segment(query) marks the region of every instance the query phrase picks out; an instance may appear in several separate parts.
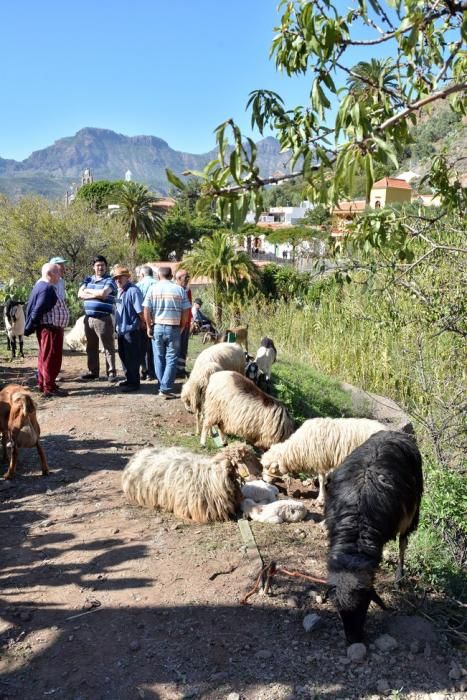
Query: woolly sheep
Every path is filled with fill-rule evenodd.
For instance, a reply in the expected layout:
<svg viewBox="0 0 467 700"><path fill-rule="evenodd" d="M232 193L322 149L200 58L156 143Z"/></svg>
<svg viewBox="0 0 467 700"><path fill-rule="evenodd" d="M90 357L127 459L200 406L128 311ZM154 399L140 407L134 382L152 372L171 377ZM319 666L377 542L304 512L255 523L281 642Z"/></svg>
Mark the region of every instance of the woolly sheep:
<svg viewBox="0 0 467 700"><path fill-rule="evenodd" d="M239 477L256 476L260 473L260 464L252 449L245 444L234 443L220 451L213 457L199 455L179 447L172 447L167 449L147 448L140 451L133 456L122 473L122 487L125 494L130 501L140 505L172 512L178 517L200 523L228 520L236 511L242 499Z"/></svg>
<svg viewBox="0 0 467 700"><path fill-rule="evenodd" d="M360 445L375 432L386 430L385 426L377 421L368 419L346 418L316 418L305 421L299 429L287 440L281 444L274 445L262 456L261 461L264 469L263 478L268 481L273 477L282 477L287 474L306 473L319 476L319 490L318 503L324 504L324 487L325 475L340 464L351 451Z"/></svg>
<svg viewBox="0 0 467 700"><path fill-rule="evenodd" d="M65 342L69 349L75 351L79 351L86 352L86 337L85 333L84 320L85 319L84 315L78 318L75 324L71 330L65 335Z"/></svg>
<svg viewBox="0 0 467 700"><path fill-rule="evenodd" d="M263 505L258 504L253 500L247 498L242 501L241 508L244 514L254 521L278 524L285 522L298 522L304 520L308 512L304 504L299 501L288 499L279 500Z"/></svg>
<svg viewBox="0 0 467 700"><path fill-rule="evenodd" d="M294 424L285 406L275 399L262 391L252 382L237 372L227 371L214 373L210 378L205 395L203 425L201 435L201 445L205 446L208 432L213 426L217 426L221 440L225 443L225 434L236 435L262 449L267 449L275 443L284 440L292 434L294 428Z"/></svg>
<svg viewBox="0 0 467 700"><path fill-rule="evenodd" d="M262 504L273 502L278 498L279 490L276 486L267 483L261 480L252 480L254 481L249 481L242 485L241 489L244 498L249 499Z"/></svg>
<svg viewBox="0 0 467 700"><path fill-rule="evenodd" d="M182 387L181 399L187 411L196 415L196 434L199 434L204 400L205 391L210 377L213 373L224 370L232 370L243 374L245 370L245 357L241 346L235 343L220 343L202 351L195 361L194 365L189 378Z"/></svg>
<svg viewBox="0 0 467 700"><path fill-rule="evenodd" d="M19 355L24 359L23 341L25 326L25 316L22 302L16 301L11 299L6 302L4 312L4 320L7 338L7 346L8 350L11 350L11 359L16 358L16 341L18 338L19 348Z"/></svg>
<svg viewBox="0 0 467 700"><path fill-rule="evenodd" d="M422 459L413 437L396 431L382 431L375 434L348 456L339 468L334 471L328 478L325 517L330 546L328 560L328 582L331 596L339 611L348 643L360 642L363 637L364 622L370 602L374 601L384 608L383 603L374 589L374 578L382 557L383 546L399 534L399 564L396 574L396 581L400 580L403 573L404 556L409 534L417 529L423 485Z"/></svg>

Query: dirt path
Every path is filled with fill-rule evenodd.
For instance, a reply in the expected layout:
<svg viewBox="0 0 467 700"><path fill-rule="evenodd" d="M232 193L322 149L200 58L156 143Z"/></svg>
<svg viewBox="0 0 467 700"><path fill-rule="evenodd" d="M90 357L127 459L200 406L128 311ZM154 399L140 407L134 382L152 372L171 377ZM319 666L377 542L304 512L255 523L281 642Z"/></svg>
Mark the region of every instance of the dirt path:
<svg viewBox="0 0 467 700"><path fill-rule="evenodd" d="M72 380L85 368L83 356L66 356L63 388L70 390L70 397L39 402L39 418L52 474L47 478L41 477L35 450L22 451L16 480L0 483L1 584L0 601L0 698L87 700L214 698L278 700L296 698L376 698L390 695L401 698L455 698L465 689L461 655L424 617L406 617L403 600L392 590L393 565L382 569L378 591L397 609L398 614L371 609L367 626L369 650L361 664L349 660L340 623L331 605L320 598L320 591L305 581L279 578L271 596L253 596L250 605L239 606L239 599L252 586L259 564L248 556L236 522L208 527L181 523L170 516L126 505L120 489L120 473L130 455L143 446L157 444L161 436L192 433L192 418L185 413L179 401L160 402L149 383L139 395L125 396L104 382L84 384ZM264 560L325 576L326 541L310 491L300 493L316 517L297 525L271 526L254 523L252 529ZM3 373L2 381L33 381L33 357ZM321 626L307 634L301 622L307 613L319 613ZM390 633L398 647L386 651L379 649L381 634Z"/></svg>

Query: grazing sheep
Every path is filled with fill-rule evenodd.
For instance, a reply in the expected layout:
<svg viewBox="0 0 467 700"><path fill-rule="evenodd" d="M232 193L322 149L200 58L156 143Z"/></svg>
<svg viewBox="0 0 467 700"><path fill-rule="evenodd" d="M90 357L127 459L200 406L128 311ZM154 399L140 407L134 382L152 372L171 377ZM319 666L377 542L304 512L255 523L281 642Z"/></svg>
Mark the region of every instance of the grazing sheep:
<svg viewBox="0 0 467 700"><path fill-rule="evenodd" d="M213 457L202 456L179 447L164 449L145 448L132 457L122 474L122 488L128 499L140 505L172 512L178 517L200 523L228 520L236 511L242 499L242 495L239 478L259 474L260 464L253 450L245 444L234 443L220 451Z"/></svg>
<svg viewBox="0 0 467 700"><path fill-rule="evenodd" d="M291 435L294 429L294 424L284 405L258 388L254 383L239 373L230 371L216 372L211 376L205 393L203 426L201 434L201 445L205 446L208 432L214 426L218 426L221 440L225 443L225 434L236 435L262 449L267 449L275 443L284 440Z"/></svg>
<svg viewBox="0 0 467 700"><path fill-rule="evenodd" d="M226 370L232 370L243 374L245 370L245 359L243 349L236 343L220 343L202 351L195 361L194 365L189 378L182 387L181 399L187 411L196 415L196 434L199 434L204 400L204 395L210 376L215 372Z"/></svg>
<svg viewBox="0 0 467 700"><path fill-rule="evenodd" d="M266 336L262 338L261 342L256 354L255 361L264 376L266 383L270 383L272 365L277 359L277 351L272 340Z"/></svg>
<svg viewBox="0 0 467 700"><path fill-rule="evenodd" d="M22 385L7 385L0 393L0 430L2 434L3 458L6 459L6 447L8 438L10 449L9 467L4 479L9 479L15 475L19 448L27 448L36 447L40 458L43 475L47 475L49 471L45 453L40 443L40 429L36 414L36 406L29 392Z"/></svg>
<svg viewBox="0 0 467 700"><path fill-rule="evenodd" d="M298 522L304 520L308 513L307 509L302 502L290 499L285 499L279 500L262 505L257 503L253 500L246 498L241 502L241 508L244 514L254 521L278 524L285 522Z"/></svg>
<svg viewBox="0 0 467 700"><path fill-rule="evenodd" d="M406 434L393 431L377 432L348 456L340 467L331 474L327 484L325 519L330 545L328 561L328 583L331 588L330 593L340 614L348 643L360 642L363 637L363 628L368 608L371 601L384 605L374 589L374 578L382 557L383 546L399 534L399 564L396 575L396 581L400 580L403 573L404 556L409 534L417 529L423 485L422 460L414 439Z"/></svg>
<svg viewBox="0 0 467 700"><path fill-rule="evenodd" d="M217 343L222 342L227 342L228 334L235 334L235 342L243 346L248 354L248 325L245 326L234 327L218 333L211 330L207 331L203 337L202 342L204 344L211 342Z"/></svg>
<svg viewBox="0 0 467 700"><path fill-rule="evenodd" d="M6 302L4 310L4 320L7 337L7 347L11 352L11 359L16 358L16 351L17 347L16 342L18 338L19 345L19 355L24 359L23 341L25 326L25 317L23 307L23 303L15 300L10 299Z"/></svg>
<svg viewBox="0 0 467 700"><path fill-rule="evenodd" d="M244 498L249 499L262 504L273 502L278 498L279 490L276 486L267 483L261 480L255 480L253 481L249 481L242 485L241 489Z"/></svg>
<svg viewBox="0 0 467 700"><path fill-rule="evenodd" d="M306 473L319 476L319 489L318 504L324 504L324 487L325 475L340 464L350 452L361 444L374 433L386 429L384 425L376 421L367 419L345 418L316 418L305 421L302 425L286 442L272 446L261 458L264 470L263 479L269 480L273 477L280 478L287 474Z"/></svg>
<svg viewBox="0 0 467 700"><path fill-rule="evenodd" d="M86 339L84 322L85 316L83 315L78 318L75 324L71 330L65 335L65 342L69 349L75 351L79 351L86 352Z"/></svg>

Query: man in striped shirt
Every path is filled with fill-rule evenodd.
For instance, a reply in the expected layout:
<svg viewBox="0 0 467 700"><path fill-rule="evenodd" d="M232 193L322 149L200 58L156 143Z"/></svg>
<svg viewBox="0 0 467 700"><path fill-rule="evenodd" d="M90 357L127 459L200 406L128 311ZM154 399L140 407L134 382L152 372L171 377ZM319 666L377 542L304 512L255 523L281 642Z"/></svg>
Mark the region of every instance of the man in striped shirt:
<svg viewBox="0 0 467 700"><path fill-rule="evenodd" d="M113 316L117 293L116 283L107 272L107 261L104 256L98 255L93 260L94 275L85 278L78 292L78 297L84 301L85 318L84 323L86 336L88 372L80 376L84 380L93 380L99 378L99 340L104 348L107 378L111 382L117 381L117 376L115 360L115 345Z"/></svg>
<svg viewBox="0 0 467 700"><path fill-rule="evenodd" d="M152 338L155 368L156 374L159 381L159 395L164 398L174 398L173 389L177 368L177 362L180 346L180 333L185 324L191 308L186 292L183 288L172 281L172 272L170 267L159 267L159 274L160 281L150 287L147 293L143 304L148 336Z"/></svg>

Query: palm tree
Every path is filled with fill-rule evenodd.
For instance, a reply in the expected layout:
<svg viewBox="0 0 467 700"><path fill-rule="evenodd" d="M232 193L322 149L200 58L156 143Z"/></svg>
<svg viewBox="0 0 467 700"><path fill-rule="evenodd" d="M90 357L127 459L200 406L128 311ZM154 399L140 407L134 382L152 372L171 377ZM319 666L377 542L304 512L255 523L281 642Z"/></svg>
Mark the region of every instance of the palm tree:
<svg viewBox="0 0 467 700"><path fill-rule="evenodd" d="M162 228L165 210L157 204L158 198L152 193L148 189L144 184L129 181L121 184L114 198L115 203L119 205L119 209L115 210L117 216L122 219L127 229L127 235L133 248L139 238L145 239L153 242L157 234Z"/></svg>
<svg viewBox="0 0 467 700"><path fill-rule="evenodd" d="M237 252L232 242L230 232L223 230L218 230L213 232L211 236L203 236L192 252L183 259L183 267L193 276L205 276L211 280L213 287L215 321L216 325L221 326L223 313L222 304L224 292L236 287L246 280L250 285L257 275L256 268L251 260L245 252Z"/></svg>

